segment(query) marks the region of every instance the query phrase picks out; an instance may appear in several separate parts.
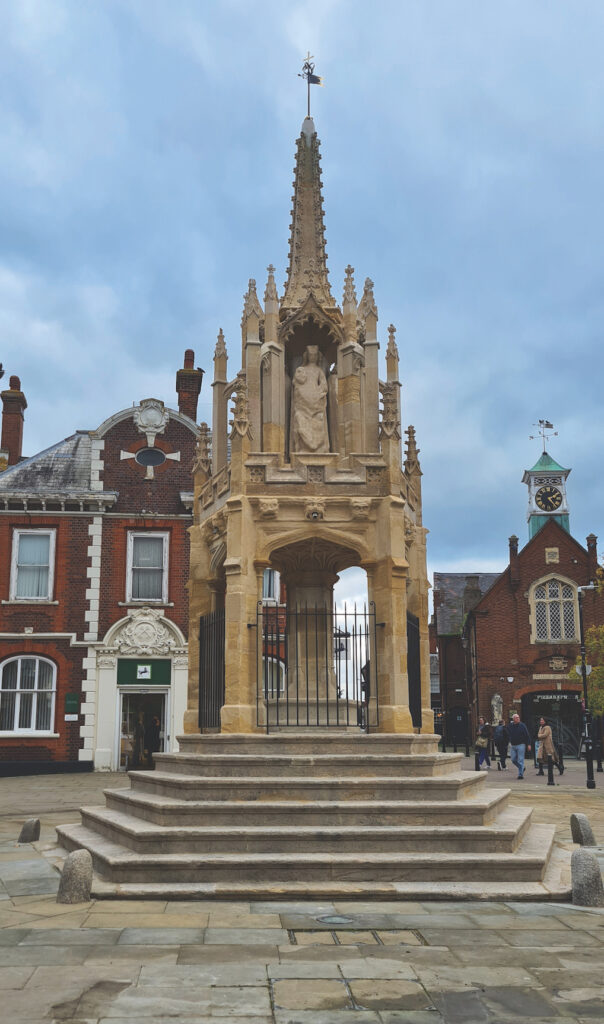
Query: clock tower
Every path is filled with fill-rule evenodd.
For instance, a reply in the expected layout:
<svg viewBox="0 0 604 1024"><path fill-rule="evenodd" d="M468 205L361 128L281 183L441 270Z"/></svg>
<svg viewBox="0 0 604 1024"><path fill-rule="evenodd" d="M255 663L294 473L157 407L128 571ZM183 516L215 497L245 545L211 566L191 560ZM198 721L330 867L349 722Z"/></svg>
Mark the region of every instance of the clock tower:
<svg viewBox="0 0 604 1024"><path fill-rule="evenodd" d="M528 509L529 539L533 538L550 518L554 518L564 530L570 533L569 522L569 512L566 493L566 480L571 470L562 467L544 450L536 464L524 473L522 482L527 484L529 492Z"/></svg>

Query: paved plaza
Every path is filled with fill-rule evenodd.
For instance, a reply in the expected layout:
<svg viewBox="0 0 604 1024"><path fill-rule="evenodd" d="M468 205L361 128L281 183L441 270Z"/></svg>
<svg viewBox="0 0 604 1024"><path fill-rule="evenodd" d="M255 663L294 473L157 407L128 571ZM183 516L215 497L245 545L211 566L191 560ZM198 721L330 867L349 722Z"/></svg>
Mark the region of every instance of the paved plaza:
<svg viewBox="0 0 604 1024"><path fill-rule="evenodd" d="M102 803L102 790L128 784L126 776L95 774L1 779L0 793L0 1019L13 1022L79 1024L204 1024L224 1020L262 1024L511 1024L528 1020L536 1024L577 1024L604 1020L604 910L575 909L570 904L407 902L248 903L97 900L73 907L56 904L55 824L78 820L79 805ZM597 790L586 791L584 766L571 762L552 788L528 766L525 780L517 783L514 772L489 772L486 785L510 784L514 803L534 806L536 820L555 822L559 842L570 843L570 812L586 812L599 839L604 839L604 775L597 775ZM16 842L22 822L31 815L42 818L40 842L19 846Z"/></svg>

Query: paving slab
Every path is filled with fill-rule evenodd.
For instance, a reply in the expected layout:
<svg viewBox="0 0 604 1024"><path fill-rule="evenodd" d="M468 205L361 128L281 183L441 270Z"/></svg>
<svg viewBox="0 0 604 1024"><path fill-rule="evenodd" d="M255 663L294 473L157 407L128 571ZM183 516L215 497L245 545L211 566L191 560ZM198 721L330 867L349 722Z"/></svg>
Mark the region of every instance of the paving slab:
<svg viewBox="0 0 604 1024"><path fill-rule="evenodd" d="M34 966L22 967L0 966L0 990L9 989L22 989L32 976L35 970Z"/></svg>
<svg viewBox="0 0 604 1024"><path fill-rule="evenodd" d="M20 943L22 946L55 944L64 946L73 945L81 946L114 945L118 942L121 932L116 929L63 929L50 927L43 930L30 930Z"/></svg>
<svg viewBox="0 0 604 1024"><path fill-rule="evenodd" d="M198 984L204 986L267 986L267 967L261 963L233 963L229 964L183 965L164 966L155 964L142 966L138 982L139 987L157 987Z"/></svg>
<svg viewBox="0 0 604 1024"><path fill-rule="evenodd" d="M327 979L315 979L311 986L307 979L284 979L273 982L273 997L275 1009L307 1010L353 1009L349 991L343 980Z"/></svg>
<svg viewBox="0 0 604 1024"><path fill-rule="evenodd" d="M417 982L405 980L354 980L350 982L350 989L356 1006L362 1009L389 1010L424 1009L432 1005L432 1000L421 985Z"/></svg>
<svg viewBox="0 0 604 1024"><path fill-rule="evenodd" d="M364 944L372 945L377 945L378 941L375 935L370 931L335 931L336 941L342 946Z"/></svg>
<svg viewBox="0 0 604 1024"><path fill-rule="evenodd" d="M279 959L279 948L273 944L253 944L205 945L181 945L178 954L178 964L199 964L238 963L251 960L268 963Z"/></svg>
<svg viewBox="0 0 604 1024"><path fill-rule="evenodd" d="M183 945L201 944L204 940L204 928L174 928L164 929L160 927L156 928L132 928L126 927L118 935L118 942L120 946L127 945Z"/></svg>
<svg viewBox="0 0 604 1024"><path fill-rule="evenodd" d="M415 968L409 964L393 959L388 959L360 958L359 959L341 960L338 965L342 975L346 979L394 979L417 980L417 973Z"/></svg>
<svg viewBox="0 0 604 1024"><path fill-rule="evenodd" d="M283 944L289 941L288 931L278 928L215 928L207 928L205 935L205 943L225 945L230 943L239 944L251 943L270 944Z"/></svg>
<svg viewBox="0 0 604 1024"><path fill-rule="evenodd" d="M342 976L338 962L320 963L312 961L306 962L271 963L267 967L268 978L274 980L285 979L301 979L332 978L341 979Z"/></svg>
<svg viewBox="0 0 604 1024"><path fill-rule="evenodd" d="M317 932L307 931L294 932L294 937L296 945L312 945L316 944L327 945L335 945L335 938L332 931L321 931Z"/></svg>

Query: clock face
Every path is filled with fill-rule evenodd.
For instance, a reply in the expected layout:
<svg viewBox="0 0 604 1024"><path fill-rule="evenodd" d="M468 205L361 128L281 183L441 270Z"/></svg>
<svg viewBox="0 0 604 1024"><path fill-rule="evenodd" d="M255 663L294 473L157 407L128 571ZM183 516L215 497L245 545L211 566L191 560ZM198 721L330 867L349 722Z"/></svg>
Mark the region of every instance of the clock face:
<svg viewBox="0 0 604 1024"><path fill-rule="evenodd" d="M536 492L535 501L539 509L545 512L554 512L562 505L562 493L556 487L550 486L543 486Z"/></svg>

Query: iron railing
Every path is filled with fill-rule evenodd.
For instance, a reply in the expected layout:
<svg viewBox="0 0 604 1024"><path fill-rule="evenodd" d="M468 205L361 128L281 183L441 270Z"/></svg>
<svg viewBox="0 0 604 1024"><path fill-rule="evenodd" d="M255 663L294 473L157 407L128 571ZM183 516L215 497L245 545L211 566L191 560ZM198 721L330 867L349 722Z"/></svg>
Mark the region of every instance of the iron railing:
<svg viewBox="0 0 604 1024"><path fill-rule="evenodd" d="M291 607L259 601L257 615L257 723L267 729L285 727L336 727L357 726L366 731L378 725L376 619L374 603L362 608Z"/></svg>

